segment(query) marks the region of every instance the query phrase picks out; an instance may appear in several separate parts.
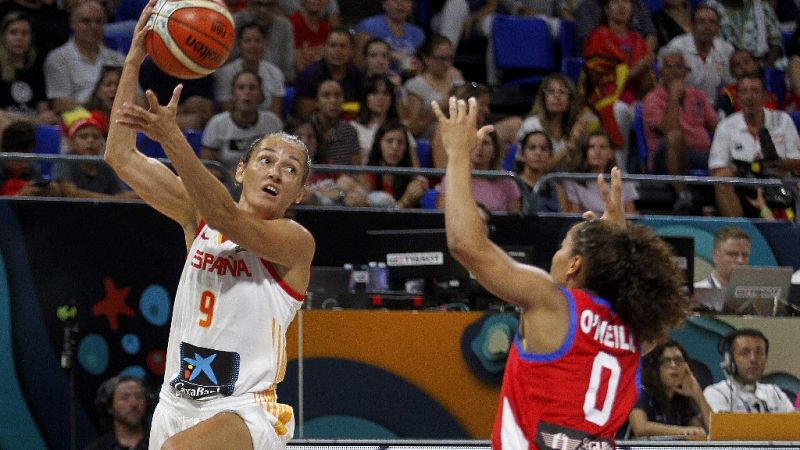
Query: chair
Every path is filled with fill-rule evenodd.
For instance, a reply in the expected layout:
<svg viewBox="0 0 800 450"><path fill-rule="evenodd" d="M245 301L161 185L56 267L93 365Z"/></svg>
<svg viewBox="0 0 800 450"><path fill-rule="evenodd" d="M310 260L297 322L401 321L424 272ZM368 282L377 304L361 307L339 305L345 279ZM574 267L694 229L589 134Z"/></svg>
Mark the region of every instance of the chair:
<svg viewBox="0 0 800 450"><path fill-rule="evenodd" d="M511 171L515 171L515 165L517 152L519 151L521 145L514 143L508 145L507 151L505 156L503 160L503 166L504 170Z"/></svg>
<svg viewBox="0 0 800 450"><path fill-rule="evenodd" d="M286 86L284 96L282 100L281 111L282 109L282 119L285 120L290 115L294 112L294 105L296 93L296 88L293 86Z"/></svg>
<svg viewBox="0 0 800 450"><path fill-rule="evenodd" d="M792 119L795 125L798 130L799 133L800 131L800 111L790 111L788 113Z"/></svg>
<svg viewBox="0 0 800 450"><path fill-rule="evenodd" d="M187 140L193 149L195 154L199 155L202 144L203 130L195 129L185 130L184 134Z"/></svg>
<svg viewBox="0 0 800 450"><path fill-rule="evenodd" d="M509 87L540 83L543 76L558 69L556 60L553 40L546 22L540 19L532 17L520 17L497 15L493 21L493 42L495 53L495 61L497 68L504 71L500 81L503 86Z"/></svg>
<svg viewBox="0 0 800 450"><path fill-rule="evenodd" d="M166 158L164 151L160 143L149 138L145 134L141 132L137 132L136 141L136 146L138 150L147 156L155 158Z"/></svg>
<svg viewBox="0 0 800 450"><path fill-rule="evenodd" d="M577 86L580 76L581 71L583 67L583 61L582 57L568 57L562 58L561 65L561 73L566 76Z"/></svg>
<svg viewBox="0 0 800 450"><path fill-rule="evenodd" d="M420 200L420 204L421 208L426 209L437 209L436 204L437 199L440 192L435 188L428 189Z"/></svg>
<svg viewBox="0 0 800 450"><path fill-rule="evenodd" d="M648 150L645 137L645 129L641 104L637 103L634 106L634 114L630 132L634 134L631 144L636 151L629 151L630 158L633 160L635 154L635 164L629 163L628 171L632 173L647 173L647 164Z"/></svg>
<svg viewBox="0 0 800 450"><path fill-rule="evenodd" d="M566 20L560 20L559 40L560 50L561 51L562 65L564 59L568 57L580 57L580 49L577 43L576 26L574 21Z"/></svg>
<svg viewBox="0 0 800 450"><path fill-rule="evenodd" d="M663 8L664 0L645 0L644 2L647 8L651 15L656 13L658 11Z"/></svg>
<svg viewBox="0 0 800 450"><path fill-rule="evenodd" d="M416 141L417 147L417 154L420 166L424 168L431 168L431 144L429 140L425 139L419 139Z"/></svg>
<svg viewBox="0 0 800 450"><path fill-rule="evenodd" d="M769 68L764 72L765 84L767 91L772 92L777 98L779 107L782 107L786 92L786 84L785 80L786 74L784 70L773 68Z"/></svg>
<svg viewBox="0 0 800 450"><path fill-rule="evenodd" d="M59 154L61 147L61 131L59 126L55 125L48 125L39 124L34 125L36 144L33 151L40 154ZM49 176L52 166L52 162L41 162L40 167L42 175Z"/></svg>

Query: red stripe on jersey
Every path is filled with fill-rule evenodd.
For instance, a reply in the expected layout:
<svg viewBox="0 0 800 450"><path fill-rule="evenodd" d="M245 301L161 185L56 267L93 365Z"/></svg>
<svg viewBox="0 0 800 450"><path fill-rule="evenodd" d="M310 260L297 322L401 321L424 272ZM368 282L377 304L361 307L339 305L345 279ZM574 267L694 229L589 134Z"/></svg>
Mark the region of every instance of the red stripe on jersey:
<svg viewBox="0 0 800 450"><path fill-rule="evenodd" d="M271 262L265 260L260 258L261 261L270 274L287 293L296 300L302 302L304 299L304 294L300 294L289 286L280 276L274 267Z"/></svg>
<svg viewBox="0 0 800 450"><path fill-rule="evenodd" d="M202 218L199 223L196 231L194 236L195 240L200 234L202 230L206 223L205 222Z"/></svg>

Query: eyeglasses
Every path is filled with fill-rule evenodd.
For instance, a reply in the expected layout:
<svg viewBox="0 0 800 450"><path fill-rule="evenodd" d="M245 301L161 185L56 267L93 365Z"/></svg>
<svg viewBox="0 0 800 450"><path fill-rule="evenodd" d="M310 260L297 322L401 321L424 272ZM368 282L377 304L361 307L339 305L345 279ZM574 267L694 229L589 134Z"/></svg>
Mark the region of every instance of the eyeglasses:
<svg viewBox="0 0 800 450"><path fill-rule="evenodd" d="M545 89L543 94L550 96L569 96L570 92L568 90L562 89Z"/></svg>
<svg viewBox="0 0 800 450"><path fill-rule="evenodd" d="M659 362L662 367L669 367L673 365L677 367L680 367L687 363L683 357L677 356L672 358L664 357L660 358Z"/></svg>

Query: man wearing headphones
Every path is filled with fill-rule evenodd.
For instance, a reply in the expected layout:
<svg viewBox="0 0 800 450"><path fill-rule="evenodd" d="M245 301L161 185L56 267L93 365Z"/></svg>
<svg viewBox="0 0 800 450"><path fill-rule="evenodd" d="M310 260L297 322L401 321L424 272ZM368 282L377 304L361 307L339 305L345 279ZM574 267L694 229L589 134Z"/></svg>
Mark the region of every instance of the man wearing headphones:
<svg viewBox="0 0 800 450"><path fill-rule="evenodd" d="M148 448L148 430L146 424L147 403L146 390L142 380L137 377L124 375L114 377L107 380L98 388L95 404L104 421L103 425L112 428L109 432L100 436L83 450L120 450L124 449L137 450L144 450Z"/></svg>
<svg viewBox="0 0 800 450"><path fill-rule="evenodd" d="M720 350L723 355L723 360L720 365L726 374L726 379L705 388L704 395L713 412L758 412L762 413L783 412L793 412L794 408L787 396L778 385L758 383L766 367L769 343L765 335L756 329L739 329L728 334L720 343Z"/></svg>

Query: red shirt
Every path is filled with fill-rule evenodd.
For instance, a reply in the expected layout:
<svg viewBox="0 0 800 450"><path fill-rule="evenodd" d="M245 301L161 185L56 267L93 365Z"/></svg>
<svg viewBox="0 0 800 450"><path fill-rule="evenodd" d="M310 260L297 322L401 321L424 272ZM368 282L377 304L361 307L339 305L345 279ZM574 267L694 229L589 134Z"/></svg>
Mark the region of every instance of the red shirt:
<svg viewBox="0 0 800 450"><path fill-rule="evenodd" d="M638 397L640 352L631 332L605 300L590 296L586 291L562 289L569 307L570 326L565 342L557 351L547 354L524 353L518 333L513 343L507 360L498 412L492 436L492 448L534 449L561 448L562 443L572 440L578 442L584 438L597 443L596 449L612 448L614 435L625 422Z"/></svg>
<svg viewBox="0 0 800 450"><path fill-rule="evenodd" d="M323 46L327 35L331 28L330 23L326 20L320 19L317 31L315 31L310 28L305 21L300 11L298 11L287 17L293 27L295 42L295 48L314 48Z"/></svg>

